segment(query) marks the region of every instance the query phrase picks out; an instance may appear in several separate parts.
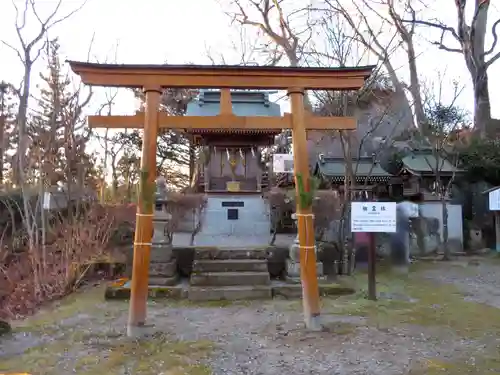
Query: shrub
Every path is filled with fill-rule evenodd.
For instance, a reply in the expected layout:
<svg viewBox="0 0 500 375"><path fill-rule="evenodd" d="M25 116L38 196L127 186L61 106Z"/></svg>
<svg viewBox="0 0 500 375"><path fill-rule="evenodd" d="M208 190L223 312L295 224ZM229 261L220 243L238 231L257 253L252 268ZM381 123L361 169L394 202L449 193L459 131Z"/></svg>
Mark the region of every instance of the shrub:
<svg viewBox="0 0 500 375"><path fill-rule="evenodd" d="M46 228L46 232L51 235L52 240L50 244L39 241L30 241L32 247L25 247L25 251L15 254L10 250L12 238L3 238L4 242L0 248L0 319L13 318L31 313L43 302L63 296L76 288L92 264L109 255L110 249L110 239L118 224L116 215L118 210L112 208L95 204L87 207L84 215L76 215L67 217L60 215L53 216Z"/></svg>

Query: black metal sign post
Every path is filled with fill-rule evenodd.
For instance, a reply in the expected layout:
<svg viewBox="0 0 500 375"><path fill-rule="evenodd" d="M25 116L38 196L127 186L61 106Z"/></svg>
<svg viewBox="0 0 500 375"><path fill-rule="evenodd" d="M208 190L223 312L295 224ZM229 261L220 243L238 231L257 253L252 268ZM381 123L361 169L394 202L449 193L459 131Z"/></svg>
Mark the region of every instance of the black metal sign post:
<svg viewBox="0 0 500 375"><path fill-rule="evenodd" d="M377 301L376 290L376 248L375 233L371 232L369 234L369 242L368 265L368 299L373 301Z"/></svg>

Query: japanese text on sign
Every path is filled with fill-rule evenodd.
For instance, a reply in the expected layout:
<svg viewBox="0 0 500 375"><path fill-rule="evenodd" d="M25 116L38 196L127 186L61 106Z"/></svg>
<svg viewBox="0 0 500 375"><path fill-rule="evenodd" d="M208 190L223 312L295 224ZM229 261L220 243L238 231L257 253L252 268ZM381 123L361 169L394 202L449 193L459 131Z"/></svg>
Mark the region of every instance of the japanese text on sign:
<svg viewBox="0 0 500 375"><path fill-rule="evenodd" d="M352 202L351 219L351 232L362 232L371 233L375 232L390 233L396 232L396 202Z"/></svg>

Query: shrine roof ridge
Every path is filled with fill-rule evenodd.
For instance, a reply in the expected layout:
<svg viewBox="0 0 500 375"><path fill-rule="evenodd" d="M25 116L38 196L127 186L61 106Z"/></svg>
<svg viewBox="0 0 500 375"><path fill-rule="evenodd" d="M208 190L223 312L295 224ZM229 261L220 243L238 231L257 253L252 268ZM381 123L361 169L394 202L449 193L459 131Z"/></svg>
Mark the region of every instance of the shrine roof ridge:
<svg viewBox="0 0 500 375"><path fill-rule="evenodd" d="M358 90L370 76L375 66L339 67L293 67L271 66L219 65L214 65L126 64L102 64L67 60L72 70L81 77L84 84L99 86L132 87L170 87L203 88L265 89L289 89L294 88L305 89Z"/></svg>
<svg viewBox="0 0 500 375"><path fill-rule="evenodd" d="M70 60L66 60L66 63L70 64L72 67L116 69L153 69L196 70L201 69L224 70L230 70L247 71L251 72L256 71L274 71L297 72L305 71L306 72L332 72L336 71L341 72L360 72L371 71L376 68L376 65L372 65L348 67L300 67L265 65L218 65L196 64L120 64L98 63L85 62Z"/></svg>
<svg viewBox="0 0 500 375"><path fill-rule="evenodd" d="M392 174L388 172L381 166L379 162L375 161L373 157L367 156L362 156L351 159L352 163L356 163L353 167L356 177L365 177L372 178L383 177L387 178L392 176ZM321 173L323 175L329 177L343 177L346 173L346 166L345 159L341 157L321 157L316 163L314 170L315 174Z"/></svg>

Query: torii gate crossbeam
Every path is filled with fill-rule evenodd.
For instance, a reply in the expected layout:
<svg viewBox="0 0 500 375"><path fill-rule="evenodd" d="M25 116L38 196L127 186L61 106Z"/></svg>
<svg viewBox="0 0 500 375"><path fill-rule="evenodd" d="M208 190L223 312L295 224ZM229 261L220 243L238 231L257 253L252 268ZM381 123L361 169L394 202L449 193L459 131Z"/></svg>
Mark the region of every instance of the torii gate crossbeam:
<svg viewBox="0 0 500 375"><path fill-rule="evenodd" d="M141 192L147 191L148 185L155 183L156 151L157 145L156 140L159 127L187 129L201 128L254 129L292 129L295 179L300 174L306 192L310 191L309 181L310 177L307 155L306 130L355 129L355 119L345 118L340 119L315 117L307 114L304 108L304 92L309 89L344 90L358 90L371 74L374 66L350 68L312 68L245 66L147 65L115 65L86 63L69 61L71 68L88 85L139 88L145 91L145 113L133 116L119 117L90 117L89 121L93 127L128 128L144 128L141 168L147 172L147 181L141 180ZM291 103L291 115L274 118L232 116L229 90L222 90L220 115L207 119L192 117L169 117L159 113L160 98L163 87L200 88L280 89L287 90ZM134 255L129 318L127 332L132 336L139 334L146 321L146 306L148 290L148 273L152 234L153 204L141 194L138 205L134 246ZM309 330L321 328L320 319L319 293L314 248L314 233L312 208L297 204L298 227L304 319ZM218 120L225 120L215 126ZM297 195L299 187L296 182Z"/></svg>

